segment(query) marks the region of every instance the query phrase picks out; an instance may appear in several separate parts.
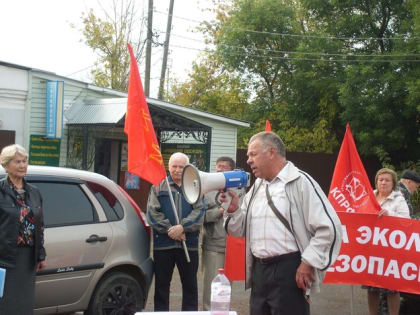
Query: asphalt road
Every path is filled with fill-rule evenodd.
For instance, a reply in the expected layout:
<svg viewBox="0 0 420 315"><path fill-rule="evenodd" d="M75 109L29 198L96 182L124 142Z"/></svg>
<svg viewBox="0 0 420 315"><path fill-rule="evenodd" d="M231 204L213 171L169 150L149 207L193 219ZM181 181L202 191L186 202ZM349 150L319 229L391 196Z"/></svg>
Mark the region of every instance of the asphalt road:
<svg viewBox="0 0 420 315"><path fill-rule="evenodd" d="M337 285L323 285L320 293L313 295L311 305L311 315L368 315L366 291L361 289L360 286L353 286L353 314L351 311L351 286ZM234 282L232 286L231 307L231 311L236 311L238 315L245 315L249 314L249 300L250 290L244 291L244 282ZM178 270L175 268L171 285L170 298L170 311L181 311L182 291ZM149 290L149 295L145 310L148 311L153 311L154 282ZM202 310L202 282L203 276L200 269L198 275L199 303L199 310Z"/></svg>
<svg viewBox="0 0 420 315"><path fill-rule="evenodd" d="M249 291L245 292L244 287L244 282L234 282L232 286L231 310L237 311L238 315L241 314L248 314L249 296ZM170 297L170 311L180 311L182 303L182 289L180 280L178 270L175 268L171 284ZM199 310L202 310L202 302L203 274L201 270L201 265L200 265L198 273L199 308ZM145 310L148 311L153 311L154 282L153 282L149 292L149 295Z"/></svg>
<svg viewBox="0 0 420 315"><path fill-rule="evenodd" d="M311 309L311 315L368 315L367 304L366 291L361 289L360 286L353 286L353 303L351 303L351 295L352 287L345 285L322 285L321 292L312 296ZM250 290L244 291L244 282L234 282L232 286L231 310L236 311L238 315L245 315L249 314L249 300ZM171 285L170 300L170 311L181 311L182 294L181 285L178 270L175 268ZM144 311L153 311L154 281L149 292L148 300ZM202 281L203 277L200 269L198 275L199 303L199 310L202 310ZM81 312L70 314L71 315L81 315Z"/></svg>
<svg viewBox="0 0 420 315"><path fill-rule="evenodd" d="M320 293L315 293L311 298L311 315L368 315L367 298L366 290L362 290L360 286L336 285L322 285ZM245 285L243 281L241 282L233 282L232 286L231 305L231 310L236 311L238 315L249 315L249 304L250 290L245 290ZM170 311L180 311L182 303L182 289L178 271L175 267L171 284L170 295ZM199 271L197 276L198 282L199 310L202 310L202 290L203 274L201 268L201 249L199 253L200 261ZM153 311L154 280L150 289L145 311ZM200 233L200 245L201 241L202 232ZM353 303L351 297L353 294Z"/></svg>

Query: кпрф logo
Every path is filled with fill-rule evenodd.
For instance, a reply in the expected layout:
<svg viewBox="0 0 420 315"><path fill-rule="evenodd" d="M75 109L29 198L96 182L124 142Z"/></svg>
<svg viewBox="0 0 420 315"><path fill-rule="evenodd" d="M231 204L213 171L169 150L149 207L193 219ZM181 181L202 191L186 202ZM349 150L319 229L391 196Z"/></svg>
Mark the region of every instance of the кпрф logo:
<svg viewBox="0 0 420 315"><path fill-rule="evenodd" d="M341 184L341 191L346 192L353 202L353 207L358 208L362 207L369 201L367 190L364 184L360 178L362 178L361 172L357 171L352 171L346 175L343 180Z"/></svg>

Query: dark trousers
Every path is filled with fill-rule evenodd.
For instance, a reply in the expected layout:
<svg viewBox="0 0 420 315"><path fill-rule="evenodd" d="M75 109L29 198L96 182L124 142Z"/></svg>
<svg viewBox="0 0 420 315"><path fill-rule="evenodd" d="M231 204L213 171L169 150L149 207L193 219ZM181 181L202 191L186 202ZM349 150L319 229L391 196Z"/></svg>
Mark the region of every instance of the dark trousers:
<svg viewBox="0 0 420 315"><path fill-rule="evenodd" d="M255 259L254 260L252 271L252 286L250 302L250 315L310 315L310 310L309 305L304 296L304 292L296 286L296 272L301 262L300 253L289 254L283 255L281 259L272 263L264 264Z"/></svg>
<svg viewBox="0 0 420 315"><path fill-rule="evenodd" d="M169 306L170 284L175 264L177 267L179 272L182 285L182 311L198 311L198 305L197 273L198 269L198 251L188 251L190 259L190 263L187 262L184 251L183 249L169 249L165 250L154 250L155 287L154 304L154 311L169 311Z"/></svg>
<svg viewBox="0 0 420 315"><path fill-rule="evenodd" d="M33 314L35 292L35 267L34 248L25 246L22 247L18 246L16 254L16 263L14 268L6 268L6 274L3 298L0 298L0 315L14 314L31 315Z"/></svg>

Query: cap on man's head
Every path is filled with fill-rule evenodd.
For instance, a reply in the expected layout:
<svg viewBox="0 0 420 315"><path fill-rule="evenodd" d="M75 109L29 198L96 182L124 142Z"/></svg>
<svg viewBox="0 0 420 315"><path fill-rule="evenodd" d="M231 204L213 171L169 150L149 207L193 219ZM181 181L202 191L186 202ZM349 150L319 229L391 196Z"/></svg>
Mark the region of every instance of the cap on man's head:
<svg viewBox="0 0 420 315"><path fill-rule="evenodd" d="M406 170L402 173L402 177L401 178L405 179L409 179L417 183L420 183L420 176L417 172L410 170Z"/></svg>

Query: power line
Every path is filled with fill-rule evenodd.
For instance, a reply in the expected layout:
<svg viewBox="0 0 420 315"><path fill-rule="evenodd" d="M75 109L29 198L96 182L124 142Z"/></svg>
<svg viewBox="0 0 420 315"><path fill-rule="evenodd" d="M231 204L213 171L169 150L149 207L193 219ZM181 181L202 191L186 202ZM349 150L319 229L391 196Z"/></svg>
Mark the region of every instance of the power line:
<svg viewBox="0 0 420 315"><path fill-rule="evenodd" d="M191 22L199 24L203 22L204 21L200 21L188 18L177 16L172 14L172 17L175 18ZM153 10L154 13L156 13L164 15L169 15L168 12L165 12L157 10Z"/></svg>
<svg viewBox="0 0 420 315"><path fill-rule="evenodd" d="M77 74L93 67L97 65L96 64L92 64L94 65L91 65L82 69L67 75L64 76L69 77L76 74Z"/></svg>
<svg viewBox="0 0 420 315"><path fill-rule="evenodd" d="M420 40L420 37L415 36L413 37L385 37L381 38L369 37L350 37L328 36L308 35L300 34L278 33L274 32L260 31L253 30L228 26L225 25L224 27L239 31L259 34L272 35L286 37L290 37L311 38L316 39L339 40L363 41L389 40ZM183 17L172 15L172 17L183 20L200 24L204 21L200 21ZM161 14L168 15L168 13L156 10L153 11L156 13Z"/></svg>
<svg viewBox="0 0 420 315"><path fill-rule="evenodd" d="M419 40L420 38L420 37L413 37L409 38L405 37L378 38L370 37L363 38L351 37L344 37L328 36L308 35L298 34L276 33L265 31L258 31L254 30L242 29L237 28L228 26L224 26L224 27L240 31L252 33L269 35L273 35L285 37L290 37L311 38L316 39L339 40L363 41L390 40Z"/></svg>
<svg viewBox="0 0 420 315"><path fill-rule="evenodd" d="M345 54L332 53L312 52L288 51L276 50L272 50L250 47L244 47L225 44L221 43L218 44L228 48L232 48L244 50L250 50L271 53L297 54L308 55L335 56L360 57L372 56L379 57L416 57L420 56L420 54L397 54L393 55L375 54L366 55L364 54L351 54L353 53ZM205 44L205 42L201 40L187 37L181 35L173 34L172 32L172 36Z"/></svg>
<svg viewBox="0 0 420 315"><path fill-rule="evenodd" d="M413 59L406 60L402 59L398 60L385 60L375 59L371 60L349 59L337 59L307 58L289 57L273 56L265 55L247 54L249 53L244 54L228 52L225 53L232 56L238 56L251 57L267 59L282 60L312 61L333 62L359 62L382 63L403 62L407 62L420 63L420 58L419 60ZM208 53L215 53L215 50L201 49L193 47L188 47L171 44L170 46L173 47L190 50L200 51ZM371 57L367 55L366 57Z"/></svg>

